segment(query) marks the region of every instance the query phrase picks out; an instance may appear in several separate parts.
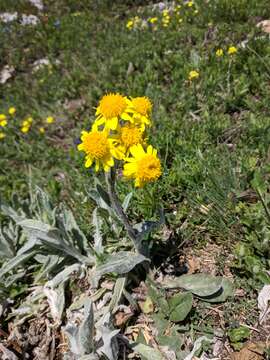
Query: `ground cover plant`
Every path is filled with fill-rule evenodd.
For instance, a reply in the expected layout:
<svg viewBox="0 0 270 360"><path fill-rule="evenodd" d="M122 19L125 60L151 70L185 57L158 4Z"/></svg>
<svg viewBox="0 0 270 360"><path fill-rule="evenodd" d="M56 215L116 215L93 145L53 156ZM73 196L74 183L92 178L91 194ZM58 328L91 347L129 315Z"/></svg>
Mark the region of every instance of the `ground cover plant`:
<svg viewBox="0 0 270 360"><path fill-rule="evenodd" d="M22 0L15 2L2 0L0 4L0 88L0 223L0 355L5 359L197 359L266 359L269 355L269 236L270 232L269 163L270 118L269 65L270 50L269 29L270 12L267 0L127 1Z"/></svg>

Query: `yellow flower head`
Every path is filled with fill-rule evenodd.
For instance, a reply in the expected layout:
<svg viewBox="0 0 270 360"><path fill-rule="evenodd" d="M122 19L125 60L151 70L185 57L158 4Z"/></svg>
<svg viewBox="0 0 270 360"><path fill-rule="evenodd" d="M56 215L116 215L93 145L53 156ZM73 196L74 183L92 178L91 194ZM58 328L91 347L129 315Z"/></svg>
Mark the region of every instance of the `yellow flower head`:
<svg viewBox="0 0 270 360"><path fill-rule="evenodd" d="M134 24L133 20L129 20L126 25L126 28L130 30L132 29Z"/></svg>
<svg viewBox="0 0 270 360"><path fill-rule="evenodd" d="M28 126L22 126L21 128L21 132L24 133L28 133L30 129L30 128L29 124Z"/></svg>
<svg viewBox="0 0 270 360"><path fill-rule="evenodd" d="M0 114L0 121L8 119L7 118L5 114Z"/></svg>
<svg viewBox="0 0 270 360"><path fill-rule="evenodd" d="M191 82L194 78L195 79L199 77L199 72L194 70L193 70L189 72L189 77L188 77Z"/></svg>
<svg viewBox="0 0 270 360"><path fill-rule="evenodd" d="M237 52L237 48L234 46L230 46L228 50L228 54L231 55L235 54Z"/></svg>
<svg viewBox="0 0 270 360"><path fill-rule="evenodd" d="M219 57L223 56L224 52L223 53L223 49L220 48L216 50L216 56Z"/></svg>
<svg viewBox="0 0 270 360"><path fill-rule="evenodd" d="M116 137L116 141L117 139L119 143L119 145L123 147L125 152L128 153L131 146L139 144L142 144L144 141L143 136L143 132L142 128L130 123L119 128L119 133Z"/></svg>
<svg viewBox="0 0 270 360"><path fill-rule="evenodd" d="M157 17L153 17L149 19L149 22L152 24L156 23L158 20L158 18Z"/></svg>
<svg viewBox="0 0 270 360"><path fill-rule="evenodd" d="M131 100L127 99L128 107L127 112L128 112L133 115L129 117L125 117L125 120L127 120L131 122L141 126L144 131L145 125L151 125L151 120L150 118L152 110L152 104L149 98L147 97L136 97L131 99Z"/></svg>
<svg viewBox="0 0 270 360"><path fill-rule="evenodd" d="M22 123L22 127L30 127L31 125L31 121L30 123L28 119L24 120Z"/></svg>
<svg viewBox="0 0 270 360"><path fill-rule="evenodd" d="M14 115L16 112L16 108L14 107L10 107L8 111L10 115Z"/></svg>
<svg viewBox="0 0 270 360"><path fill-rule="evenodd" d="M1 120L0 121L0 125L1 127L5 127L7 124L7 120L5 119Z"/></svg>
<svg viewBox="0 0 270 360"><path fill-rule="evenodd" d="M51 124L55 122L55 121L54 117L50 116L46 118L46 122L47 124Z"/></svg>
<svg viewBox="0 0 270 360"><path fill-rule="evenodd" d="M44 134L45 132L45 128L44 127L40 127L39 130L40 134Z"/></svg>
<svg viewBox="0 0 270 360"><path fill-rule="evenodd" d="M120 149L115 146L115 140L109 138L107 131L96 131L95 130L88 132L82 131L81 142L78 146L78 151L84 151L86 155L86 159L85 166L87 168L91 166L95 161L95 170L99 171L101 165L106 172L109 171L110 167L114 166L114 158L119 159L123 159L124 154L122 153Z"/></svg>
<svg viewBox="0 0 270 360"><path fill-rule="evenodd" d="M155 181L160 177L162 172L161 168L161 164L159 159L157 156L157 150L150 145L147 147L147 151L144 150L141 144L131 146L130 151L132 157L126 158L126 162L124 165L123 175L128 178L135 180L135 187L143 187L146 183Z"/></svg>
<svg viewBox="0 0 270 360"><path fill-rule="evenodd" d="M3 132L0 132L0 140L4 139L6 136L7 135Z"/></svg>
<svg viewBox="0 0 270 360"><path fill-rule="evenodd" d="M189 7L192 7L194 5L193 1L189 1L185 4Z"/></svg>
<svg viewBox="0 0 270 360"><path fill-rule="evenodd" d="M116 130L118 124L118 120L126 115L126 111L127 105L126 98L118 93L110 93L103 96L99 103L96 112L97 118L93 128L96 129L101 125L104 124L106 129Z"/></svg>

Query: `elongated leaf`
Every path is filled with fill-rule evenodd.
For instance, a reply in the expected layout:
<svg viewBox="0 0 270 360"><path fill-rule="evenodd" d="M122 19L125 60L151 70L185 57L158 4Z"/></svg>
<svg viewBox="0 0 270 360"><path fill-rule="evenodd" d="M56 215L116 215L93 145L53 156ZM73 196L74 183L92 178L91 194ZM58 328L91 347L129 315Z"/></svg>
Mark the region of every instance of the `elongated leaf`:
<svg viewBox="0 0 270 360"><path fill-rule="evenodd" d="M126 277L124 276L117 279L115 284L114 289L113 295L109 306L109 312L110 310L113 314L115 309L115 308L120 300L125 286L126 281Z"/></svg>
<svg viewBox="0 0 270 360"><path fill-rule="evenodd" d="M103 240L101 228L102 226L102 218L99 216L98 211L98 207L96 207L93 212L92 217L92 223L94 227L95 231L94 232L94 247L95 251L99 254L101 254L103 253L103 249L102 242Z"/></svg>
<svg viewBox="0 0 270 360"><path fill-rule="evenodd" d="M77 263L67 267L62 271L56 275L53 279L47 282L46 287L53 288L57 287L60 284L64 282L69 279L70 275L74 273L78 273L81 269L81 265Z"/></svg>
<svg viewBox="0 0 270 360"><path fill-rule="evenodd" d="M234 287L231 281L225 278L222 278L221 285L221 291L218 292L216 296L214 293L214 295L207 297L201 297L202 300L207 302L214 303L224 302L226 301L228 297L232 297L233 295Z"/></svg>
<svg viewBox="0 0 270 360"><path fill-rule="evenodd" d="M81 355L90 354L94 349L94 341L93 343L94 335L94 317L93 306L92 302L90 298L87 298L84 303L84 319L79 328L78 335L79 344L80 348L80 353Z"/></svg>
<svg viewBox="0 0 270 360"><path fill-rule="evenodd" d="M179 322L184 320L192 309L192 304L193 298L192 293L186 292L188 293L179 294L175 295L171 298L168 301L170 309L170 320L174 322Z"/></svg>
<svg viewBox="0 0 270 360"><path fill-rule="evenodd" d="M128 194L127 194L124 200L122 205L124 212L126 212L128 208L131 198L132 200L133 193L131 192Z"/></svg>
<svg viewBox="0 0 270 360"><path fill-rule="evenodd" d="M137 265L145 261L149 261L150 260L140 254L134 254L136 253L122 251L116 254L109 255L104 264L101 265L96 268L93 273L93 279L92 277L93 286L96 287L99 280L104 274L110 273L114 272L118 274L122 274L127 273L133 269Z"/></svg>
<svg viewBox="0 0 270 360"><path fill-rule="evenodd" d="M52 316L54 320L57 324L60 324L65 304L65 300L64 289L63 283L55 290L51 288L45 287L44 288L44 293L47 298Z"/></svg>
<svg viewBox="0 0 270 360"><path fill-rule="evenodd" d="M133 350L143 356L144 359L149 360L164 360L164 357L160 351L151 347L150 346L139 343L135 343L131 345L131 346Z"/></svg>
<svg viewBox="0 0 270 360"><path fill-rule="evenodd" d="M206 274L195 274L191 275L183 275L175 279L171 280L167 280L162 284L167 288L182 288L189 291L198 296L203 297L209 296L219 292L221 290L222 278Z"/></svg>
<svg viewBox="0 0 270 360"><path fill-rule="evenodd" d="M212 343L213 341L213 340L205 336L201 336L203 337L198 338L195 342L193 346L193 348L191 352L183 359L186 360L190 360L194 359L194 356L196 352L200 349L204 341L207 342Z"/></svg>
<svg viewBox="0 0 270 360"><path fill-rule="evenodd" d="M0 278L18 266L22 264L32 257L36 254L36 251L33 251L26 253L19 255L18 255L5 264L0 270Z"/></svg>
<svg viewBox="0 0 270 360"><path fill-rule="evenodd" d="M95 263L95 259L92 255L87 257L83 255L73 246L69 243L65 242L61 235L59 230L49 225L39 221L30 219L25 220L21 221L17 224L22 226L33 240L30 241L35 242L35 238L40 240L43 244L53 249L57 250L57 254L61 253L65 253L70 256L77 259L81 262L89 265L93 265Z"/></svg>

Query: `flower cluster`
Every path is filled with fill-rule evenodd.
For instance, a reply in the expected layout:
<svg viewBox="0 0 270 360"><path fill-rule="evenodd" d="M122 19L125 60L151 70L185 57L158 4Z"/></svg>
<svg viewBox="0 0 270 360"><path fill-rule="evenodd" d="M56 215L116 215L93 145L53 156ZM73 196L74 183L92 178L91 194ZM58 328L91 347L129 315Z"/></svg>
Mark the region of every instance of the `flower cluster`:
<svg viewBox="0 0 270 360"><path fill-rule="evenodd" d="M227 54L230 55L235 55L233 54L237 53L238 49L234 46L230 46L227 51ZM216 56L218 57L222 57L224 54L224 52L222 48L220 48L216 50Z"/></svg>
<svg viewBox="0 0 270 360"><path fill-rule="evenodd" d="M183 2L182 4L176 4L180 2L179 0L169 5L162 3L156 4L159 6L154 6L155 13L153 17L149 17L148 19L144 19L137 16L129 19L126 24L126 28L129 30L145 30L150 29L154 31L158 30L158 28L167 28L171 25L173 26L177 26L185 20L190 21L192 17L197 15L199 12L197 5L192 1Z"/></svg>
<svg viewBox="0 0 270 360"><path fill-rule="evenodd" d="M93 165L98 172L101 168L106 172L116 165L116 160L123 163L123 173L124 177L135 180L135 187L143 187L146 183L154 181L161 176L161 166L159 158L157 156L157 150L150 145L147 146L146 131L147 127L151 126L151 120L152 102L146 97L141 97L129 98L118 93L109 93L102 97L96 109L96 117L90 132L82 131L81 136L81 142L78 146L78 150L85 152L85 167L88 168Z"/></svg>
<svg viewBox="0 0 270 360"><path fill-rule="evenodd" d="M31 129L35 129L36 127L37 126L33 126L34 119L30 116L29 116L23 119L24 120L18 120L16 114L17 116L16 108L11 106L8 110L7 114L1 113L0 114L0 140L5 139L7 135L10 131L17 132L17 128L19 129L20 133L25 134L27 134ZM44 134L46 130L49 125L55 122L55 121L54 117L50 116L47 117L47 118L40 123L40 121L36 121L34 125L39 125L38 130L39 134ZM18 126L18 121L19 121L19 125Z"/></svg>

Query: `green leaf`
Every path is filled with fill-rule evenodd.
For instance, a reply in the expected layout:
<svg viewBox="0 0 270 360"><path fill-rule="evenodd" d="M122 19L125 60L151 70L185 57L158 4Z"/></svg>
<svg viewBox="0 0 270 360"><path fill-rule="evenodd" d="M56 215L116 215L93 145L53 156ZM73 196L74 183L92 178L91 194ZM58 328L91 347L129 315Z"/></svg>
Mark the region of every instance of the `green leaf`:
<svg viewBox="0 0 270 360"><path fill-rule="evenodd" d="M221 287L221 292L219 295L219 291L217 296L214 295L207 298L203 298L201 299L207 302L214 303L224 302L226 301L228 297L233 297L234 287L231 281L225 278L222 278Z"/></svg>
<svg viewBox="0 0 270 360"><path fill-rule="evenodd" d="M241 326L239 327L234 329L230 329L228 332L228 335L231 342L234 343L240 342L244 340L249 337L251 332L249 328L245 326Z"/></svg>
<svg viewBox="0 0 270 360"><path fill-rule="evenodd" d="M36 254L36 251L33 251L18 255L2 266L0 270L0 278L18 266L22 264L32 257Z"/></svg>
<svg viewBox="0 0 270 360"><path fill-rule="evenodd" d="M158 350L151 347L147 345L135 343L131 345L131 346L133 350L141 355L142 355L143 359L150 360L164 360L164 357L162 353Z"/></svg>
<svg viewBox="0 0 270 360"><path fill-rule="evenodd" d="M192 305L193 299L192 293L186 292L188 293L179 294L175 295L171 298L168 300L170 311L170 320L174 322L179 322L184 320L192 309Z"/></svg>
<svg viewBox="0 0 270 360"><path fill-rule="evenodd" d="M124 212L126 212L128 208L130 201L133 195L133 192L129 192L131 193L127 194L122 204L122 205Z"/></svg>
<svg viewBox="0 0 270 360"><path fill-rule="evenodd" d="M165 290L163 289L157 289L154 282L148 277L146 283L148 291L148 293L153 302L160 308L161 312L165 315L167 315L169 311L169 306L165 296Z"/></svg>
<svg viewBox="0 0 270 360"><path fill-rule="evenodd" d="M149 259L140 254L136 254L131 252L122 251L115 254L109 255L104 263L96 268L93 272L92 282L94 287L96 287L99 280L104 274L111 273L123 274L127 273L133 269L137 265L145 261L149 261Z"/></svg>
<svg viewBox="0 0 270 360"><path fill-rule="evenodd" d="M163 283L166 288L182 288L193 293L193 294L198 296L203 297L209 296L214 294L221 290L222 278L206 274L194 274L192 275L183 275L178 278L172 280L168 280Z"/></svg>

